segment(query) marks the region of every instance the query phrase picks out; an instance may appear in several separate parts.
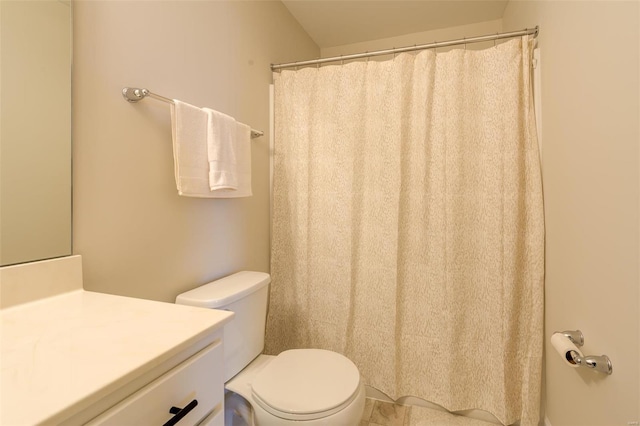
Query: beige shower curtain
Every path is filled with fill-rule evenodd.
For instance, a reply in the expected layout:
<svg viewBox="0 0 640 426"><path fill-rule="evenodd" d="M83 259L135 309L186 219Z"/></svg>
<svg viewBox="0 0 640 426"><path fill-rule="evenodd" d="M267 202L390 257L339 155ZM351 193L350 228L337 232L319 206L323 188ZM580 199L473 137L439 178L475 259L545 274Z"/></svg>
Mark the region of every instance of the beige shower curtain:
<svg viewBox="0 0 640 426"><path fill-rule="evenodd" d="M523 425L538 424L542 357L544 228L540 169L533 114L530 75L531 41L522 37L482 51L456 50L437 54L432 51L399 55L394 60L361 62L275 73L276 118L273 208L272 283L265 351L274 354L290 348L323 348L346 354L358 367L366 383L395 398L413 394L454 411L474 408L489 411L506 425L520 419Z"/></svg>

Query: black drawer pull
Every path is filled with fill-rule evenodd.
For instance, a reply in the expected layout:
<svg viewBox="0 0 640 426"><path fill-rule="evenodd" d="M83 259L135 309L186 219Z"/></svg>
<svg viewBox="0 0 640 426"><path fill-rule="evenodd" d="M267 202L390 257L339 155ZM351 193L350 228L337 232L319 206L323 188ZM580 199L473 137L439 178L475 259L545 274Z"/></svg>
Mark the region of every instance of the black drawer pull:
<svg viewBox="0 0 640 426"><path fill-rule="evenodd" d="M171 419L162 426L173 426L175 425L192 410L198 405L198 401L195 399L189 403L186 407L182 408L175 407L171 407L169 411L171 414L175 414L175 416L171 418Z"/></svg>

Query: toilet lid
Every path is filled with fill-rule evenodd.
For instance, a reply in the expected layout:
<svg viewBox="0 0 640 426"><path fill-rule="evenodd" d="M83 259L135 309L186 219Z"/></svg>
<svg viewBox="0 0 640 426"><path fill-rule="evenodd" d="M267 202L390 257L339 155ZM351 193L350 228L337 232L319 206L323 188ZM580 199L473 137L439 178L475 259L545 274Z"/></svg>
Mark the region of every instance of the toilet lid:
<svg viewBox="0 0 640 426"><path fill-rule="evenodd" d="M356 397L360 384L360 376L357 368L347 357L331 351L315 349L299 349L282 352L256 376L252 384L252 394L256 402L265 410L279 417L288 419L307 420L323 417L339 411Z"/></svg>

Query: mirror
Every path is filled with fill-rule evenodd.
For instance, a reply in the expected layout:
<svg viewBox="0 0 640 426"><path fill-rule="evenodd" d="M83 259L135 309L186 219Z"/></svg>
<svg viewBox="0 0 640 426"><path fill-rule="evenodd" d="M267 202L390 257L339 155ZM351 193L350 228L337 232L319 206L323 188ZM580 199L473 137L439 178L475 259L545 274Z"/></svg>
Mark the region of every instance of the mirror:
<svg viewBox="0 0 640 426"><path fill-rule="evenodd" d="M0 5L0 266L71 255L71 28L72 7L70 1L49 0L37 1L19 1L1 0Z"/></svg>

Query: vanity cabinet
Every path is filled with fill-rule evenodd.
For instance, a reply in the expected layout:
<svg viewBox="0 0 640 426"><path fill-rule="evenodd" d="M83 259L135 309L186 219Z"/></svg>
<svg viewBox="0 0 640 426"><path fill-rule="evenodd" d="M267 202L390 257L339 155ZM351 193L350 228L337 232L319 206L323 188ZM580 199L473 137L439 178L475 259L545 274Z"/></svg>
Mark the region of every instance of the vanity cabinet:
<svg viewBox="0 0 640 426"><path fill-rule="evenodd" d="M8 306L6 294L11 282L11 274L2 268L0 291L5 305L0 307L0 358L2 362L0 386L0 425L39 425L78 426L82 425L155 426L174 424L178 426L223 425L224 378L223 369L223 327L235 316L232 312L207 309L91 292L77 289L31 301Z"/></svg>
<svg viewBox="0 0 640 426"><path fill-rule="evenodd" d="M223 358L222 341L219 337L211 344L116 405L88 423L87 426L158 425L194 426L199 425L222 426L224 413L223 404L224 397Z"/></svg>

